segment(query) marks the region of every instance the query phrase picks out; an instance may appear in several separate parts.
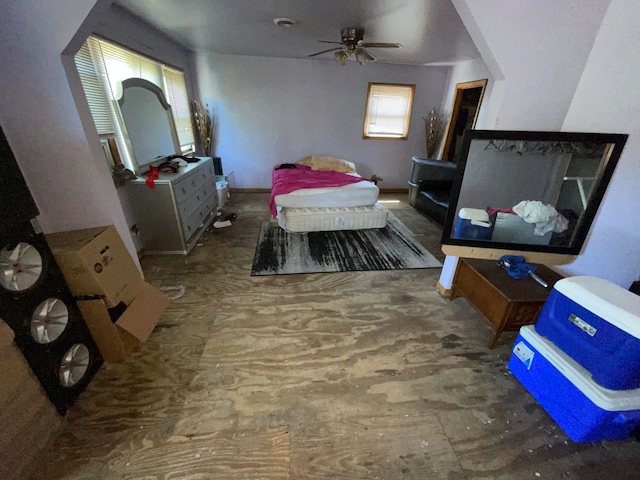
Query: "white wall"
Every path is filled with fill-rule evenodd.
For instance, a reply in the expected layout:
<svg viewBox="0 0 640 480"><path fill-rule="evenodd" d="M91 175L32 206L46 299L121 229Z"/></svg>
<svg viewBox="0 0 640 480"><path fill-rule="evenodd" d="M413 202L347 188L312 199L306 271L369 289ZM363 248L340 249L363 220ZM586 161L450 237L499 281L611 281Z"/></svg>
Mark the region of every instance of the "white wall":
<svg viewBox="0 0 640 480"><path fill-rule="evenodd" d="M92 17L89 22L90 29L97 34L159 61L184 71L187 82L187 87L190 88L192 75L191 68L191 54L188 50L169 39L164 34L133 16L123 9L116 5L112 5L104 15Z"/></svg>
<svg viewBox="0 0 640 480"><path fill-rule="evenodd" d="M520 130L558 130L562 128L576 89L580 80L609 4L610 0L567 0L560 2L553 0L541 0L534 2L526 0L453 0L454 5L496 82L491 95L483 106L494 118L485 116L481 128ZM445 264L440 282L444 288L450 288L455 260L450 259ZM596 274L600 271L596 268L592 271Z"/></svg>
<svg viewBox="0 0 640 480"><path fill-rule="evenodd" d="M494 113L496 119L487 119L495 129L539 130L558 130L562 125L610 0L536 0L454 0L454 4L485 62L496 80L505 79L500 98L490 98L485 107Z"/></svg>
<svg viewBox="0 0 640 480"><path fill-rule="evenodd" d="M0 98L0 121L31 192L41 213L38 219L45 233L114 224L137 264L135 251L113 182L94 130L95 142L91 144L87 137L86 121L82 121L64 68L70 64L61 55L88 15L103 15L111 2L101 0L91 9L92 2L71 0L62 5L44 0L24 0L4 7L0 30L0 83L3 87L3 94Z"/></svg>
<svg viewBox="0 0 640 480"><path fill-rule="evenodd" d="M3 7L2 25L0 29L0 82L3 87L3 94L0 98L0 121L29 187L41 212L39 220L45 232L50 232L115 223L121 227L124 220L105 162L93 157L73 98L61 59L61 53L90 11L91 4L81 0L65 2L65 8L45 0L26 0Z"/></svg>
<svg viewBox="0 0 640 480"><path fill-rule="evenodd" d="M431 108L441 105L448 67L427 67L393 66L372 63L361 66L351 62L342 67L334 61L251 57L209 54L197 57L198 83L205 102L215 109L218 121L218 141L216 155L221 157L225 172L234 171L236 188L271 188L271 171L277 163L295 162L310 154L325 154L347 159L356 163L359 173L368 177L375 174L383 178L380 188L406 188L411 169L411 156L426 156L426 150L423 118ZM417 84L408 140L362 140L362 132L368 82Z"/></svg>
<svg viewBox="0 0 640 480"><path fill-rule="evenodd" d="M630 135L587 242L582 255L573 263L563 268L567 273L600 276L626 288L640 276L640 218L638 207L640 200L640 118L638 111L640 104L640 90L637 85L640 74L640 61L636 46L640 44L640 3L626 0L613 0L606 15L563 125L563 130L626 133Z"/></svg>
<svg viewBox="0 0 640 480"><path fill-rule="evenodd" d="M24 0L3 8L0 31L0 80L4 92L0 99L0 121L32 194L41 212L38 220L46 233L111 224L115 225L136 263L136 247L130 235L129 226L103 154L71 56L90 32L94 31L172 65L187 69L191 60L188 52L169 41L158 32L127 15L108 0L99 0L92 9L92 1L68 1L63 4L42 0Z"/></svg>
<svg viewBox="0 0 640 480"><path fill-rule="evenodd" d="M458 63L452 66L447 81L441 110L448 122L451 112L452 104L457 84L484 79L488 79L483 99L476 123L476 129L482 129L487 128L487 116L489 100L491 96L494 84L493 76L482 58Z"/></svg>

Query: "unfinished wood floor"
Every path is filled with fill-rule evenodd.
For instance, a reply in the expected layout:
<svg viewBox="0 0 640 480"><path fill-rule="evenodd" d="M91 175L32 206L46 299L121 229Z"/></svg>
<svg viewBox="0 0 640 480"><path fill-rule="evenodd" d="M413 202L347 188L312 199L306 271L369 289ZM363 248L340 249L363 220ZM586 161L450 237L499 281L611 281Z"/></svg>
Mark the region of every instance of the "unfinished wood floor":
<svg viewBox="0 0 640 480"><path fill-rule="evenodd" d="M149 340L124 363L104 365L67 417L60 435L37 468L36 479L200 479L225 480L346 479L350 480L437 479L639 479L640 443L633 441L578 445L569 440L505 368L514 334L503 334L496 349L486 349L490 327L465 299L443 300L434 289L441 269L254 277L249 276L260 223L269 219L266 194L235 194L225 212L239 215L231 227L207 232L190 256L145 257L142 262L147 280L158 287L185 285L186 295L172 302ZM438 253L439 230L405 203L405 195L382 196L402 202L388 205L431 251Z"/></svg>

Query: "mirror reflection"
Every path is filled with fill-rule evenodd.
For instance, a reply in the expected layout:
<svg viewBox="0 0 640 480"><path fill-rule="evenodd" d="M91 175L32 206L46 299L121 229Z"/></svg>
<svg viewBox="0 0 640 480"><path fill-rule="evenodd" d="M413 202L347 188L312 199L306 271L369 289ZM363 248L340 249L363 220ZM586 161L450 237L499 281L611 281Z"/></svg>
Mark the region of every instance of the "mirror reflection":
<svg viewBox="0 0 640 480"><path fill-rule="evenodd" d="M584 134L549 132L466 131L463 143L462 156L454 186L443 234L443 244L487 246L501 248L517 248L539 251L578 253L585 239L625 141L627 135Z"/></svg>
<svg viewBox="0 0 640 480"><path fill-rule="evenodd" d="M140 78L131 78L122 82L122 96L118 101L128 137L135 157L135 173L139 174L148 169L150 164L174 154L178 154L180 150L178 145L176 132L170 106L167 102L161 89L151 82Z"/></svg>

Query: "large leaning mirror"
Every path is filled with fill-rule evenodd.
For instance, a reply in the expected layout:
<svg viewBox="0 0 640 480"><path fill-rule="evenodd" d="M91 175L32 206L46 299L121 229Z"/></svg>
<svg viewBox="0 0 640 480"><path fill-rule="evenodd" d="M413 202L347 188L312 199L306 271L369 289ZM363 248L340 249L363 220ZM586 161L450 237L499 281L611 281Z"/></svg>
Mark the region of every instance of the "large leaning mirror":
<svg viewBox="0 0 640 480"><path fill-rule="evenodd" d="M491 258L506 251L533 252L551 255L543 258L550 263L554 257L564 263L579 254L601 202L627 138L624 134L468 130L464 134L460 156L442 237L443 251L450 255Z"/></svg>
<svg viewBox="0 0 640 480"><path fill-rule="evenodd" d="M163 161L167 156L179 154L180 150L170 105L167 102L161 89L149 81L139 78L130 78L122 81L122 95L118 101L121 113L126 129L126 133L132 148L134 156L134 170L136 174L144 173L155 162Z"/></svg>

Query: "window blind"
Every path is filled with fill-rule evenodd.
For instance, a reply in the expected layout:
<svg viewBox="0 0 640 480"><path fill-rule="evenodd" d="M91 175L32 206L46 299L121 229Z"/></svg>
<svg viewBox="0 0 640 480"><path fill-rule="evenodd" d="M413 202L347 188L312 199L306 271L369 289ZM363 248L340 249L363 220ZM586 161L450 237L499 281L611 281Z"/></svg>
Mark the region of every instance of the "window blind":
<svg viewBox="0 0 640 480"><path fill-rule="evenodd" d="M164 81L164 89L167 100L171 106L181 149L183 153L193 151L194 145L194 135L192 123L192 119L184 76L180 71L164 66L162 70Z"/></svg>
<svg viewBox="0 0 640 480"><path fill-rule="evenodd" d="M100 56L95 53L99 51L99 45L92 41L96 39L90 37L82 46L74 58L97 132L100 136L105 137L114 136L121 160L127 167L131 168L131 159L118 118L116 108L113 103L106 70Z"/></svg>
<svg viewBox="0 0 640 480"><path fill-rule="evenodd" d="M370 84L364 132L365 137L407 138L409 125L414 86L404 86L376 84Z"/></svg>
<svg viewBox="0 0 640 480"><path fill-rule="evenodd" d="M117 99L121 97L121 82L128 78L142 78L153 83L162 89L164 87L162 77L161 65L154 61L136 53L125 49L119 46L90 36L90 42L98 47L99 51L104 63L110 86L113 98Z"/></svg>

